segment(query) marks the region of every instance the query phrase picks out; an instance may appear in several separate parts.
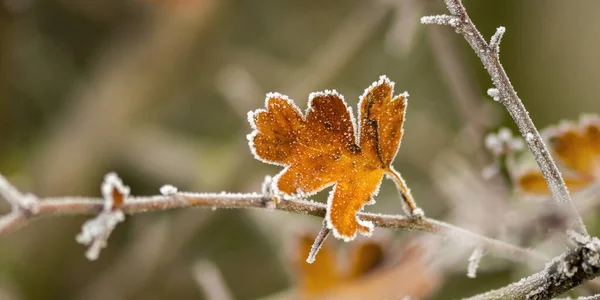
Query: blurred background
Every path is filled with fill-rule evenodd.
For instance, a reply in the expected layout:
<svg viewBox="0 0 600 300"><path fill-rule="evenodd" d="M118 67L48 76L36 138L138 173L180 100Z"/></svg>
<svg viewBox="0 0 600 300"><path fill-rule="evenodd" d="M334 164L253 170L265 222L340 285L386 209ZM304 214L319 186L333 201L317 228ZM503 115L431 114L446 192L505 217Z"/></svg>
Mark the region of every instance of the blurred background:
<svg viewBox="0 0 600 300"><path fill-rule="evenodd" d="M404 139L394 165L403 175L426 214L489 236L555 255L565 249L560 236L562 223L548 200L523 198L500 176L482 176L496 161L484 148L484 136L502 126L515 128L502 106L485 96L492 83L471 49L452 29L419 24L422 15L446 13L441 0L287 0L43 0L0 0L0 172L23 191L43 196L79 195L98 196L104 174L116 170L135 195L157 194L160 186L169 183L183 190L203 192L258 192L265 175L275 175L281 169L255 160L248 149L246 135L251 131L246 116L247 111L263 107L265 92L276 91L290 96L304 109L309 92L336 88L353 107L362 91L384 73L396 82L396 92L410 92ZM269 211L190 209L132 216L118 226L98 261L88 262L75 238L87 216L40 219L21 229L0 237L0 299L294 299L322 291L306 283L319 281L332 266L307 271L302 261L305 238L315 236L322 222L316 218ZM508 27L501 46L502 62L538 129L600 110L597 89L600 72L600 1L513 0L509 1L465 1L469 14L488 39L499 25ZM368 253L366 267L352 276L334 275L332 298L350 299L344 285L359 287L351 293L358 299L399 299L408 294L415 299L450 299L474 294L509 283L542 267L485 256L475 278L465 276L472 248L424 234L376 229L376 251ZM322 254L322 261L331 263L339 274L363 254L358 249L364 239L347 244L329 239L330 255ZM391 214L403 212L393 183L385 180L375 205L366 210ZM586 221L592 233L598 233L597 203L586 198ZM594 291L593 283L574 292L581 295ZM1 210L10 211L7 202L0 203ZM374 288L373 282L391 283ZM327 190L314 198L324 200Z"/></svg>

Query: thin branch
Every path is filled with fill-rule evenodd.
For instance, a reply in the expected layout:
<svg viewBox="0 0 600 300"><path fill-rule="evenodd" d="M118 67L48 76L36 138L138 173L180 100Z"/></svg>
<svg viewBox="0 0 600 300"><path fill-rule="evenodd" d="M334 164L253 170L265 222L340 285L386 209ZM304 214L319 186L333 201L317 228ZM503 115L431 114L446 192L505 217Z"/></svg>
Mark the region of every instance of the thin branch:
<svg viewBox="0 0 600 300"><path fill-rule="evenodd" d="M504 105L515 122L540 168L555 200L567 215L575 232L579 233L580 239L575 241L576 247L569 250L551 261L544 270L503 288L478 295L470 299L482 300L493 299L550 299L563 293L600 274L600 240L596 238L590 238L585 226L574 205L559 171L522 102L518 96L499 60L499 44L505 31L504 27L499 27L488 44L470 19L461 0L445 0L446 4L451 16L445 16L423 17L421 21L425 24L439 24L452 26L462 35L481 60L491 78L495 88L487 91L489 95ZM451 18L458 18L458 23Z"/></svg>
<svg viewBox="0 0 600 300"><path fill-rule="evenodd" d="M467 300L483 300L500 299L505 300L528 299L551 299L579 285L584 282L594 278L600 274L600 239L596 238L587 238L587 240L577 244L577 247L555 258L547 265L545 269L539 272L503 288L478 295Z"/></svg>
<svg viewBox="0 0 600 300"><path fill-rule="evenodd" d="M127 215L163 211L173 209L198 207L216 209L239 209L254 208L270 210L274 210L311 215L324 218L327 205L310 200L285 200L274 205L275 200L258 193L237 194L229 193L200 193L176 192L165 195L129 197L118 209ZM526 249L480 235L444 222L429 218L418 218L395 215L386 215L361 212L357 214L361 219L372 222L376 227L424 232L450 238L469 247L480 247L485 251L510 260L524 262L533 260L545 261L549 258L531 249ZM105 199L101 198L81 197L39 198L39 210L35 213L28 213L23 210L16 210L0 219L0 235L4 234L13 229L26 225L31 220L43 216L99 214L104 211Z"/></svg>
<svg viewBox="0 0 600 300"><path fill-rule="evenodd" d="M462 35L481 60L485 68L488 72L497 91L498 98L505 107L517 125L529 148L533 154L543 174L555 201L565 209L572 223L571 227L580 234L588 235L584 223L575 208L562 177L548 150L522 102L511 83L499 59L499 44L505 28L500 26L489 44L471 21L461 0L445 0L448 9L452 15L422 17L421 22L425 24L439 24L452 26Z"/></svg>

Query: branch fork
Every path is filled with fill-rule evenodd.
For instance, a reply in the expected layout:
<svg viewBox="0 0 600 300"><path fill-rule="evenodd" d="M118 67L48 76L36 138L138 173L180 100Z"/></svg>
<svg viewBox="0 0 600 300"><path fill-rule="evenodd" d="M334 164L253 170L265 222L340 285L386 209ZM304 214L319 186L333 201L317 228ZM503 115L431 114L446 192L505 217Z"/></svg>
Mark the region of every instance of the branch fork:
<svg viewBox="0 0 600 300"><path fill-rule="evenodd" d="M563 179L546 146L522 102L511 83L499 59L499 44L505 32L505 27L498 27L495 34L491 38L489 44L483 37L469 17L461 0L445 0L446 6L451 15L432 16L420 18L423 24L433 24L448 25L456 28L457 33L461 34L478 56L490 76L495 87L488 90L488 94L495 100L503 104L517 125L530 150L533 154L542 172L554 199L565 211L569 217L572 229L583 235L588 235L585 225L576 210ZM454 18L458 18L460 20L449 22Z"/></svg>
<svg viewBox="0 0 600 300"><path fill-rule="evenodd" d="M447 25L455 28L457 33L461 34L480 59L492 80L494 88L490 88L487 92L494 100L503 104L515 122L541 170L543 175L555 201L567 215L570 221L570 227L577 237L574 247L551 261L544 270L501 289L476 296L470 299L550 299L580 284L597 276L600 269L600 240L589 236L582 219L575 208L565 183L553 159L521 100L518 96L499 60L499 45L506 30L502 27L498 27L488 44L471 20L461 0L445 0L447 8L451 15L446 15L423 17L420 21L425 24Z"/></svg>

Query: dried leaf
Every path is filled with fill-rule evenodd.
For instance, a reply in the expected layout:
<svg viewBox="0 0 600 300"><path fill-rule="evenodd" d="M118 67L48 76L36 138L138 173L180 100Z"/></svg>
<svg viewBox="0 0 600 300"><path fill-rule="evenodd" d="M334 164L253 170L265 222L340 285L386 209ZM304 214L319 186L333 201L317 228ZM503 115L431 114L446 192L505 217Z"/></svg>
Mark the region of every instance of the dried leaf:
<svg viewBox="0 0 600 300"><path fill-rule="evenodd" d="M125 202L125 200L129 195L130 191L129 187L125 186L120 178L114 173L110 173L105 176L104 182L101 187L101 191L103 196L105 200L104 211L113 211L122 208Z"/></svg>
<svg viewBox="0 0 600 300"><path fill-rule="evenodd" d="M578 126L568 123L564 123L557 127L551 127L544 132L550 151L554 154L555 158L561 165L567 169L564 175L564 179L567 186L571 191L579 191L598 181L598 177L600 173L600 118L597 116L589 116L582 118ZM544 195L549 195L550 193L543 176L539 170L528 170L516 176L517 183L523 192L531 194Z"/></svg>
<svg viewBox="0 0 600 300"><path fill-rule="evenodd" d="M305 257L312 247L313 240L311 236L307 235L303 235L299 240L297 246L297 250L294 254L294 263L297 267L298 281L298 287L302 294L306 297L317 294L334 286L342 280L344 276L337 270L335 251L326 243L320 251L319 259L310 264L305 263Z"/></svg>
<svg viewBox="0 0 600 300"><path fill-rule="evenodd" d="M384 259L384 253L383 249L379 243L371 242L365 242L360 244L356 247L352 253L351 260L351 267L350 272L348 275L348 279L354 279L359 278L370 272L374 270L381 265Z"/></svg>
<svg viewBox="0 0 600 300"><path fill-rule="evenodd" d="M328 201L326 220L327 227L331 229L336 237L348 241L353 239L358 231L365 235L370 235L373 229L372 223L359 219L356 214L364 205L373 203L372 196L377 194L382 177L386 172L401 181L400 177L391 166L400 143L405 112L407 94L402 94L393 98L393 83L383 75L379 81L366 90L359 102L359 125L356 129L353 114L341 95L335 91L326 91L311 94L305 116L293 102L284 95L273 93L267 94L265 109L260 109L249 113L249 120L254 130L248 137L251 150L259 160L267 163L284 166L284 170L274 177L275 189L289 195L310 195L333 185ZM403 191L407 190L402 183L397 182Z"/></svg>
<svg viewBox="0 0 600 300"><path fill-rule="evenodd" d="M385 251L380 244L369 241L359 241L356 246L349 251L348 255L352 264L349 268L342 268L337 263L341 262L340 257L331 243L325 242L322 247L319 259L313 264L306 264L303 259L305 254L309 251L312 243L311 237L308 233L300 238L299 248L294 257L294 264L296 268L298 293L301 299L401 299L408 296L419 298L431 295L439 285L441 277L429 269L426 257L427 249L420 243L410 241L404 245L400 251Z"/></svg>
<svg viewBox="0 0 600 300"><path fill-rule="evenodd" d="M543 195L549 195L550 193L546 182L544 178L542 173L536 170L537 171L528 171L522 174L518 178L518 184L521 189L525 192L532 194ZM578 191L590 185L594 180L590 178L580 178L564 175L563 176L564 180L567 186L570 191Z"/></svg>

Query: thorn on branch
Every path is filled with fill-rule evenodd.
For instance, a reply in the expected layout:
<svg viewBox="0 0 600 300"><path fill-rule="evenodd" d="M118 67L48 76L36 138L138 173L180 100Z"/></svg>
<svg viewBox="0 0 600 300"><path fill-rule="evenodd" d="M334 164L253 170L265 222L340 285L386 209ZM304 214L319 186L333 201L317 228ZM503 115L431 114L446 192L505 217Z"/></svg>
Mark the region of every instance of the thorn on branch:
<svg viewBox="0 0 600 300"><path fill-rule="evenodd" d="M499 53L499 45L504 34L506 30L505 27L501 26L499 27L498 27L495 33L491 38L488 46L489 50L494 52Z"/></svg>
<svg viewBox="0 0 600 300"><path fill-rule="evenodd" d="M130 189L122 183L122 180L114 173L108 173L105 177L101 190L105 202L103 210L98 216L93 219L86 221L82 227L81 233L76 236L77 242L84 245L89 246L85 256L90 260L96 260L99 256L101 250L107 246L107 241L117 224L124 221L125 217L122 208L129 197Z"/></svg>
<svg viewBox="0 0 600 300"><path fill-rule="evenodd" d="M322 227L313 244L306 260L307 263L311 264L315 262L316 256L321 248L324 242L330 233L332 229L327 228L327 226L325 222L324 222Z"/></svg>
<svg viewBox="0 0 600 300"><path fill-rule="evenodd" d="M445 25L453 27L458 27L461 23L461 19L455 16L445 15L435 15L433 16L425 16L421 18L421 23L423 24L432 25L430 24L437 25Z"/></svg>

